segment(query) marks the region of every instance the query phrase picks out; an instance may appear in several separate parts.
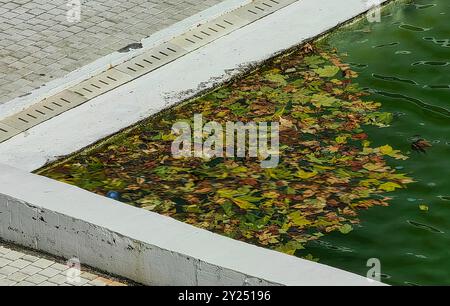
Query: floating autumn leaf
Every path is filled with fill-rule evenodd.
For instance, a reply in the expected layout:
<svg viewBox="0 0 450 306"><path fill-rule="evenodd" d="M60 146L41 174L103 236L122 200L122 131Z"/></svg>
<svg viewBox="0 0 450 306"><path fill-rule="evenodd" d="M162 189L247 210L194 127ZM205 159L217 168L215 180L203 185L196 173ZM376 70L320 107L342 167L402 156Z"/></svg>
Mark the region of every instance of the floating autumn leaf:
<svg viewBox="0 0 450 306"><path fill-rule="evenodd" d="M420 210L425 212L429 211L429 207L425 204L420 204L419 207Z"/></svg>
<svg viewBox="0 0 450 306"><path fill-rule="evenodd" d="M301 170L299 170L296 174L296 176L302 179L309 179L317 175L318 173L317 171L313 171L309 172Z"/></svg>
<svg viewBox="0 0 450 306"><path fill-rule="evenodd" d="M325 60L321 57L323 56L317 55L313 55L304 58L304 63L312 68L314 68L318 67L318 65L325 63Z"/></svg>
<svg viewBox="0 0 450 306"><path fill-rule="evenodd" d="M328 65L321 68L314 69L314 70L320 77L324 77L329 78L334 77L339 71L340 70L339 67Z"/></svg>
<svg viewBox="0 0 450 306"><path fill-rule="evenodd" d="M346 225L342 225L339 229L339 231L343 234L347 234L351 232L352 230L353 232L353 229L351 225L349 224L344 224Z"/></svg>
<svg viewBox="0 0 450 306"><path fill-rule="evenodd" d="M335 106L339 105L340 100L332 96L322 93L318 94L314 94L312 97L311 101L315 107L328 107Z"/></svg>
<svg viewBox="0 0 450 306"><path fill-rule="evenodd" d="M276 250L281 252L286 253L290 255L294 255L296 251L304 249L304 247L302 243L298 241L293 240L276 248Z"/></svg>
<svg viewBox="0 0 450 306"><path fill-rule="evenodd" d="M279 85L286 85L287 83L284 76L280 74L268 74L264 77L268 80Z"/></svg>
<svg viewBox="0 0 450 306"><path fill-rule="evenodd" d="M395 150L389 145L385 145L383 146L378 148L380 152L384 155L390 156L394 158L399 159L405 160L408 158L402 154L401 154L400 150Z"/></svg>
<svg viewBox="0 0 450 306"><path fill-rule="evenodd" d="M307 220L299 211L295 211L289 214L289 219L290 219L292 224L301 228L306 226L307 225L311 224L311 221Z"/></svg>
<svg viewBox="0 0 450 306"><path fill-rule="evenodd" d="M380 190L389 191L387 192L393 191L398 188L402 188L402 186L396 183L392 182L387 182L382 184L378 187Z"/></svg>

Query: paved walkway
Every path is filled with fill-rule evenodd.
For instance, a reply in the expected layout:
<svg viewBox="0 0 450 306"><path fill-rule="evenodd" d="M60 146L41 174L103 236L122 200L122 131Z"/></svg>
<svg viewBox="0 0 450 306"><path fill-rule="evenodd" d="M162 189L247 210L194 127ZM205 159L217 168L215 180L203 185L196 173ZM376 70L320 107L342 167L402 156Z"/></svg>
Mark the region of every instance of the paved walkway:
<svg viewBox="0 0 450 306"><path fill-rule="evenodd" d="M81 7L68 7L69 3L76 3L80 0L0 0L0 104L27 93L53 79L59 78L104 56L145 38L158 31L195 14L222 1L222 0L120 0L81 0ZM78 22L77 11L80 18Z"/></svg>
<svg viewBox="0 0 450 306"><path fill-rule="evenodd" d="M38 253L13 246L7 245L0 243L0 286L126 286L126 283L98 273L86 270L82 266L80 272L69 270L69 266L65 263L57 259L46 256Z"/></svg>

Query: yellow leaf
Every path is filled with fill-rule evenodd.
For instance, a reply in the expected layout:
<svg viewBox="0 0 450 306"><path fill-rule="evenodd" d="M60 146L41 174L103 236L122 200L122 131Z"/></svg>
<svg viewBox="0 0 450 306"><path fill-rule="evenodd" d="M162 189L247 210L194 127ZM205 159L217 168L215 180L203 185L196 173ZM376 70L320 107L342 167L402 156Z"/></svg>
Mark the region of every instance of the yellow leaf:
<svg viewBox="0 0 450 306"><path fill-rule="evenodd" d="M369 187L371 186L369 185L378 185L379 183L377 179L365 179L367 180L362 180L359 184L360 186Z"/></svg>
<svg viewBox="0 0 450 306"><path fill-rule="evenodd" d="M302 227L303 227L312 223L304 217L299 211L295 211L295 212L289 214L289 217L292 223L297 226Z"/></svg>
<svg viewBox="0 0 450 306"><path fill-rule="evenodd" d="M388 183L381 184L379 187L379 189L390 192L390 191L394 191L397 188L402 188L402 186L396 183L392 182L386 182Z"/></svg>
<svg viewBox="0 0 450 306"><path fill-rule="evenodd" d="M401 159L403 160L407 159L407 157L401 154L399 150L394 150L391 146L387 145L383 146L378 148L381 154L382 153L384 155L390 156L397 159Z"/></svg>
<svg viewBox="0 0 450 306"><path fill-rule="evenodd" d="M177 137L177 136L171 133L172 134L166 134L161 136L161 139L164 141L172 141L176 139Z"/></svg>
<svg viewBox="0 0 450 306"><path fill-rule="evenodd" d="M337 138L335 139L338 144L341 144L346 143L347 137L348 136L337 136L339 137L335 137Z"/></svg>
<svg viewBox="0 0 450 306"><path fill-rule="evenodd" d="M232 201L242 209L246 210L251 209L256 209L257 207L255 205L248 201L241 198L231 198Z"/></svg>
<svg viewBox="0 0 450 306"><path fill-rule="evenodd" d="M279 194L278 193L274 191L269 191L271 192L267 192L263 193L263 197L266 198L271 199L275 199L279 197Z"/></svg>
<svg viewBox="0 0 450 306"><path fill-rule="evenodd" d="M426 205L424 204L420 204L422 205L419 205L419 209L422 211L428 211L429 209L430 208Z"/></svg>
<svg viewBox="0 0 450 306"><path fill-rule="evenodd" d="M385 155L389 155L393 152L393 148L391 146L387 145L379 147L380 152Z"/></svg>
<svg viewBox="0 0 450 306"><path fill-rule="evenodd" d="M364 168L371 171L377 170L381 168L381 165L380 164L368 163L366 164L364 164L363 167Z"/></svg>
<svg viewBox="0 0 450 306"><path fill-rule="evenodd" d="M316 171L308 172L301 170L299 170L296 174L296 176L302 179L308 179L313 177L317 175L319 173Z"/></svg>

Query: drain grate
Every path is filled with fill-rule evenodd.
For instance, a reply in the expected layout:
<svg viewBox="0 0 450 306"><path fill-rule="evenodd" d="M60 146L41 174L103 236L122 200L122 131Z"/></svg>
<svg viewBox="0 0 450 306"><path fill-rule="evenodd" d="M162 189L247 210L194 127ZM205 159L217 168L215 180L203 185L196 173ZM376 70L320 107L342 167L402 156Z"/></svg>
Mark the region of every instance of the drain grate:
<svg viewBox="0 0 450 306"><path fill-rule="evenodd" d="M213 20L199 26L165 43L93 77L42 101L12 116L0 121L0 143L62 113L133 80L169 63L182 56L238 29L293 3L299 0L256 0Z"/></svg>
<svg viewBox="0 0 450 306"><path fill-rule="evenodd" d="M102 73L87 80L82 82L75 86L70 88L69 91L78 95L88 100L94 98L107 92L119 86L128 82L134 78L128 74L124 73L120 71L116 67L108 70Z"/></svg>
<svg viewBox="0 0 450 306"><path fill-rule="evenodd" d="M60 93L44 100L12 116L7 118L0 123L13 128L20 133L38 124L64 112L74 107L87 101L87 99L75 93L68 90L65 90ZM5 135L0 134L0 137L7 137Z"/></svg>
<svg viewBox="0 0 450 306"><path fill-rule="evenodd" d="M249 21L249 22L253 22L270 14L273 13L282 8L299 0L256 0L249 4L240 8L233 12L233 13L242 18Z"/></svg>
<svg viewBox="0 0 450 306"><path fill-rule="evenodd" d="M2 142L22 132L21 130L18 130L12 127L2 123L0 123L0 142Z"/></svg>
<svg viewBox="0 0 450 306"><path fill-rule="evenodd" d="M200 26L172 40L171 42L176 45L190 52L199 48L223 36L232 32L237 29L242 27L249 23L247 20L243 19L236 15L230 15L223 16Z"/></svg>
<svg viewBox="0 0 450 306"><path fill-rule="evenodd" d="M115 67L119 71L125 74L132 76L132 78L136 78L154 70L173 61L174 60L186 54L187 52L186 50L176 45L170 43L166 43L126 62Z"/></svg>

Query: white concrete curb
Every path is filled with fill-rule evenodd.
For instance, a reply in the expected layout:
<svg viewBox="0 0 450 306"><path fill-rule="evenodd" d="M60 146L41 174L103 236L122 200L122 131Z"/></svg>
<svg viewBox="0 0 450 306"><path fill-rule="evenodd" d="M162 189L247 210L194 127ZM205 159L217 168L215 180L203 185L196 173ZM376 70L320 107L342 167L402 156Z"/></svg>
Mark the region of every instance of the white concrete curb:
<svg viewBox="0 0 450 306"><path fill-rule="evenodd" d="M164 216L126 205L63 183L6 166L0 164L0 238L66 258L78 257L83 264L148 285L330 285L382 285L348 272L248 244L205 231Z"/></svg>

